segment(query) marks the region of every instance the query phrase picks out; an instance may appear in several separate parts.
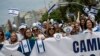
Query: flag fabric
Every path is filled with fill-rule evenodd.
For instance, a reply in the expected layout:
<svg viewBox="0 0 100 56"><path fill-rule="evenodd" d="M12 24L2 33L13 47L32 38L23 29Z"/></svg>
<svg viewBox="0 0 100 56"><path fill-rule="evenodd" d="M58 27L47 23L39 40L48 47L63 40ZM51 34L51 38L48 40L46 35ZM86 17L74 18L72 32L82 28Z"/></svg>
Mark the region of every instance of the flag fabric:
<svg viewBox="0 0 100 56"><path fill-rule="evenodd" d="M50 14L54 9L58 8L58 5L57 4L53 4L49 10L48 9L48 14Z"/></svg>
<svg viewBox="0 0 100 56"><path fill-rule="evenodd" d="M33 47L34 47L35 42L36 41L32 39L28 39L26 40L22 40L20 43L20 47L19 45L18 51L19 51L25 55L25 56L29 56L31 52Z"/></svg>
<svg viewBox="0 0 100 56"><path fill-rule="evenodd" d="M45 48L43 40L36 40L37 47L38 53L44 53L45 52Z"/></svg>
<svg viewBox="0 0 100 56"><path fill-rule="evenodd" d="M100 56L100 48L99 50L100 45L99 47L100 41L100 36L99 38L100 34L100 31L99 33L95 32L97 33L93 33L92 36L90 33L75 35L73 35L61 38L61 40L57 41L55 40L57 39L51 38L45 39L44 42L45 48L45 52L41 54L42 53L38 53L36 44L35 46L34 46L30 56L92 56L92 55L96 56Z"/></svg>
<svg viewBox="0 0 100 56"><path fill-rule="evenodd" d="M0 44L0 51L2 49L3 45L4 44Z"/></svg>
<svg viewBox="0 0 100 56"><path fill-rule="evenodd" d="M91 34L92 33L87 33L76 35L72 35L64 37L63 37L58 41L54 38L48 38L44 40L43 39L44 44L43 42L45 48L45 52L41 53L38 52L36 41L32 39L29 39L21 41L20 45L19 43L13 44L7 44L9 45L5 44L7 45L0 44L0 56L100 56L100 32L94 32ZM39 41L40 45L41 48L41 45L42 41L41 41ZM43 52L43 49L42 50Z"/></svg>
<svg viewBox="0 0 100 56"><path fill-rule="evenodd" d="M89 13L91 13L95 15L98 13L98 9L95 8L97 7L93 7L91 8Z"/></svg>
<svg viewBox="0 0 100 56"><path fill-rule="evenodd" d="M96 7L92 7L89 9L90 8L86 6L85 5L83 9L86 14L91 14L96 15L98 13L98 9Z"/></svg>
<svg viewBox="0 0 100 56"><path fill-rule="evenodd" d="M19 10L17 9L8 9L9 12L7 13L14 15L18 15L19 14Z"/></svg>
<svg viewBox="0 0 100 56"><path fill-rule="evenodd" d="M1 47L0 52L0 56L26 56L24 54L18 51L17 50L19 46L19 43L14 43L16 44L0 44L0 49Z"/></svg>

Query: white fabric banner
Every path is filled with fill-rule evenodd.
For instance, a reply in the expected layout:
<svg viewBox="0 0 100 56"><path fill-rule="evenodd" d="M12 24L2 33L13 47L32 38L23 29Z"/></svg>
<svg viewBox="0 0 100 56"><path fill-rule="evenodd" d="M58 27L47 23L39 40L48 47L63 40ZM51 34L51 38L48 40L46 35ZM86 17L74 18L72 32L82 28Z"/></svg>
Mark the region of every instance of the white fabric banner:
<svg viewBox="0 0 100 56"><path fill-rule="evenodd" d="M31 56L100 56L100 33L99 32L97 33L91 33L93 34L88 33L77 35L70 36L66 37L63 37L59 40L58 40L54 38L48 38L43 41L44 43L45 48L45 52L43 53L38 53L38 51L36 43L35 44L30 55ZM18 51L17 50L13 50L13 48L17 49L14 47L17 46L18 48L17 44L13 46L6 46L6 49L4 46L0 51L0 56L25 56L25 55ZM11 50L9 49L12 48Z"/></svg>
<svg viewBox="0 0 100 56"><path fill-rule="evenodd" d="M15 43L17 44L12 44L4 45L0 51L0 56L26 56L21 53L22 52L17 51L18 47L19 47L19 43Z"/></svg>
<svg viewBox="0 0 100 56"><path fill-rule="evenodd" d="M85 34L75 35L67 37L63 37L60 41L57 41L57 40L53 38L49 38L45 40L44 39L45 50L47 51L43 52L45 53L39 54L37 50L37 46L35 45L30 56L100 56L100 39L99 35L100 33L96 33L90 34L91 33L87 33Z"/></svg>

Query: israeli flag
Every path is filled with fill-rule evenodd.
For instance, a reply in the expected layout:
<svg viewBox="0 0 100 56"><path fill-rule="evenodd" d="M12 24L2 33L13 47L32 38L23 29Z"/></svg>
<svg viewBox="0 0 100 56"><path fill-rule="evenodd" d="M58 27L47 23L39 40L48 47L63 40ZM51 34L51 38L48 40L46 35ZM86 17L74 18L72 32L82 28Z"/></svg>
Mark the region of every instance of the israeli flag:
<svg viewBox="0 0 100 56"><path fill-rule="evenodd" d="M98 9L95 7L91 7L89 11L89 8L86 6L85 5L83 9L85 13L90 14L96 15L98 13Z"/></svg>
<svg viewBox="0 0 100 56"><path fill-rule="evenodd" d="M58 4L53 4L49 10L48 9L48 14L50 14L54 9L58 8Z"/></svg>
<svg viewBox="0 0 100 56"><path fill-rule="evenodd" d="M3 45L4 44L0 44L0 51L2 49Z"/></svg>
<svg viewBox="0 0 100 56"><path fill-rule="evenodd" d="M19 10L17 9L8 9L9 12L8 13L12 15L18 15L19 14Z"/></svg>
<svg viewBox="0 0 100 56"><path fill-rule="evenodd" d="M20 48L19 46L18 51L22 52L25 56L30 56L30 54L34 46L35 42L33 39L28 39L26 40L22 40L20 43Z"/></svg>
<svg viewBox="0 0 100 56"><path fill-rule="evenodd" d="M38 53L44 53L45 52L45 48L43 40L40 40L40 39L36 41Z"/></svg>
<svg viewBox="0 0 100 56"><path fill-rule="evenodd" d="M92 7L90 11L90 13L94 14L95 15L98 13L98 9L95 8L97 7Z"/></svg>
<svg viewBox="0 0 100 56"><path fill-rule="evenodd" d="M85 5L83 9L85 13L88 13L89 12L89 8L86 6Z"/></svg>

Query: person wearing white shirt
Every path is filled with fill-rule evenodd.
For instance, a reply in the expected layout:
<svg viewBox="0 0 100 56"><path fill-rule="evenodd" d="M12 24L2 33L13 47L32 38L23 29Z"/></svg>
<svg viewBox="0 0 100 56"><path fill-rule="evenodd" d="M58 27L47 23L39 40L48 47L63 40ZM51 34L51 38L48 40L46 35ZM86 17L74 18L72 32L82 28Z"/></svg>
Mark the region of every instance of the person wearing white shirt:
<svg viewBox="0 0 100 56"><path fill-rule="evenodd" d="M9 40L9 44L14 44L18 42L18 38L16 32L12 32L11 34L11 38Z"/></svg>
<svg viewBox="0 0 100 56"><path fill-rule="evenodd" d="M19 28L19 33L17 33L18 39L18 41L20 41L24 38L23 34L24 36L24 32L26 28L26 26L25 25L21 25Z"/></svg>
<svg viewBox="0 0 100 56"><path fill-rule="evenodd" d="M82 32L85 33L93 33L94 23L92 20L88 19L87 19L85 23L85 26L86 30Z"/></svg>

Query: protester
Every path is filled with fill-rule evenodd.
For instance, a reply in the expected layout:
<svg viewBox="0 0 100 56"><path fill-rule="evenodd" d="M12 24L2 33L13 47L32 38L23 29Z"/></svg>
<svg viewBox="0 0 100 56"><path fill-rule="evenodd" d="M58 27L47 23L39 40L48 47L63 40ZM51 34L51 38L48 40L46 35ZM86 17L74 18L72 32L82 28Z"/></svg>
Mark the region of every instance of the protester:
<svg viewBox="0 0 100 56"><path fill-rule="evenodd" d="M18 51L22 52L25 56L29 56L32 50L35 43L35 40L37 40L33 37L32 32L28 27L27 29L25 29L24 33L24 37L22 41L21 41L19 46ZM27 51L26 49L27 47Z"/></svg>
<svg viewBox="0 0 100 56"><path fill-rule="evenodd" d="M77 35L78 34L82 32L80 31L82 31L80 26L79 23L76 22L75 24L76 30Z"/></svg>
<svg viewBox="0 0 100 56"><path fill-rule="evenodd" d="M77 34L76 29L75 22L73 22L71 26L72 28L72 30L70 34L73 35Z"/></svg>
<svg viewBox="0 0 100 56"><path fill-rule="evenodd" d="M27 28L24 33L24 39L35 39L37 38L33 37L31 29Z"/></svg>
<svg viewBox="0 0 100 56"><path fill-rule="evenodd" d="M24 37L24 32L26 28L26 26L25 25L21 25L19 28L19 32L17 33L18 39L18 41L21 41Z"/></svg>
<svg viewBox="0 0 100 56"><path fill-rule="evenodd" d="M35 26L35 27L32 28L32 33L34 37L38 37L38 34L40 34L40 32L39 28Z"/></svg>
<svg viewBox="0 0 100 56"><path fill-rule="evenodd" d="M92 33L93 31L94 26L94 22L90 19L87 19L85 23L85 28L86 30L82 33Z"/></svg>
<svg viewBox="0 0 100 56"><path fill-rule="evenodd" d="M8 42L7 40L6 42L5 36L3 30L0 30L0 44L7 44Z"/></svg>
<svg viewBox="0 0 100 56"><path fill-rule="evenodd" d="M85 30L85 21L86 19L81 18L80 21L80 25L82 32Z"/></svg>
<svg viewBox="0 0 100 56"><path fill-rule="evenodd" d="M100 32L100 22L97 22L96 27L94 28L96 28L95 32Z"/></svg>
<svg viewBox="0 0 100 56"><path fill-rule="evenodd" d="M47 21L44 21L42 25L43 25L43 30L44 28L43 32L46 33L47 27Z"/></svg>
<svg viewBox="0 0 100 56"><path fill-rule="evenodd" d="M55 29L55 33L57 33L61 32L61 30L59 26L59 23L55 23L54 25Z"/></svg>
<svg viewBox="0 0 100 56"><path fill-rule="evenodd" d="M18 42L18 38L16 32L12 32L11 35L11 37L9 41L10 44L14 44Z"/></svg>
<svg viewBox="0 0 100 56"><path fill-rule="evenodd" d="M12 30L10 30L5 33L6 40L8 40L11 36L11 34Z"/></svg>
<svg viewBox="0 0 100 56"><path fill-rule="evenodd" d="M55 33L55 29L54 26L50 25L49 29L48 30L48 37L53 37L54 33Z"/></svg>

